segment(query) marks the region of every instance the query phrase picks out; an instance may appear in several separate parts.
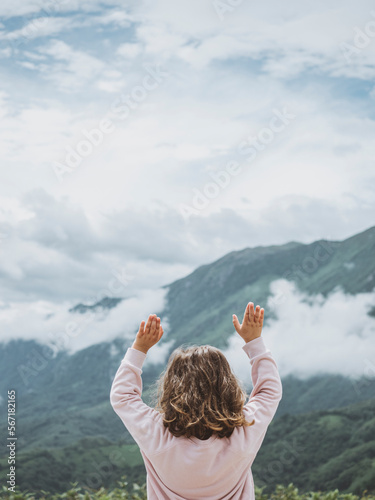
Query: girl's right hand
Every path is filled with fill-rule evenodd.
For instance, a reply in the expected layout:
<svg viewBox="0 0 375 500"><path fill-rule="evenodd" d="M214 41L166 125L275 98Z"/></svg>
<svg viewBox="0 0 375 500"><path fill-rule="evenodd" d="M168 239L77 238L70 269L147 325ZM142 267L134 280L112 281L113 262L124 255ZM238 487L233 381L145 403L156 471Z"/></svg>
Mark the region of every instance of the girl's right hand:
<svg viewBox="0 0 375 500"><path fill-rule="evenodd" d="M243 339L246 343L256 338L260 337L263 325L264 313L264 309L257 305L254 312L254 305L251 301L246 307L244 315L242 324L239 323L237 316L233 313L233 323L235 328L237 332Z"/></svg>

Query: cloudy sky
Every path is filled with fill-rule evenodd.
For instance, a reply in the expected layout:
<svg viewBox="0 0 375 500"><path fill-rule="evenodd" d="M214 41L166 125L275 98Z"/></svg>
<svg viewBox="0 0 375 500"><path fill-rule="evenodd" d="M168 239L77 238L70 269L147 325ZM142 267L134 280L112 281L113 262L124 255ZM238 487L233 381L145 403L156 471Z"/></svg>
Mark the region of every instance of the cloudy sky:
<svg viewBox="0 0 375 500"><path fill-rule="evenodd" d="M341 240L374 225L375 45L375 10L372 2L295 1L262 3L229 0L131 1L17 0L0 4L0 139L1 161L0 206L0 264L1 316L7 326L2 338L26 334L21 322L34 315L57 314L80 301L90 303L103 295L143 297L138 316L162 306L163 294L150 292L187 274L200 265L212 261L233 250L259 245L280 244L293 240L308 243L321 238Z"/></svg>

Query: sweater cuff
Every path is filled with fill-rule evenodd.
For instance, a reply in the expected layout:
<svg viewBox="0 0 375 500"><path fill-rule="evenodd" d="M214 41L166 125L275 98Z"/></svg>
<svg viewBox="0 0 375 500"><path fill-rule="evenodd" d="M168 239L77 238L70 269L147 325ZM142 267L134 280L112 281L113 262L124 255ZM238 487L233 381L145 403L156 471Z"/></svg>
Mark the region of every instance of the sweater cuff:
<svg viewBox="0 0 375 500"><path fill-rule="evenodd" d="M255 357L268 351L268 350L264 342L263 336L262 338L261 336L248 342L244 345L243 344L242 348L246 353L249 357L251 359Z"/></svg>
<svg viewBox="0 0 375 500"><path fill-rule="evenodd" d="M146 354L139 350L129 347L127 350L125 355L121 361L121 364L125 362L129 362L131 364L139 368L142 368L142 366L146 358Z"/></svg>

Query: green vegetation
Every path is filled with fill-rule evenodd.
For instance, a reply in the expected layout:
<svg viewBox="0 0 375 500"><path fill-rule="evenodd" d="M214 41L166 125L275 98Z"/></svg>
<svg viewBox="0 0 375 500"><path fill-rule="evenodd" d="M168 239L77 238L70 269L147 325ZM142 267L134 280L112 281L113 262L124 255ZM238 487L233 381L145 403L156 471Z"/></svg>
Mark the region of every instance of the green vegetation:
<svg viewBox="0 0 375 500"><path fill-rule="evenodd" d="M26 452L19 452L17 456L17 483L21 489L31 488L38 491L43 489L54 493L66 490L68 483L75 482L83 487L98 488L102 486L109 487L114 487L124 471L131 482L145 482L145 470L143 460L139 448L136 444L113 443L103 438L86 437L79 440L73 445L61 448L53 448L45 449L35 448ZM9 467L6 458L1 458L0 467L3 476Z"/></svg>
<svg viewBox="0 0 375 500"><path fill-rule="evenodd" d="M273 280L283 278L294 282L297 288L311 295L321 294L325 297L339 286L347 294L354 294L373 291L375 284L375 226L365 231L341 242L321 240L310 244L290 243L285 245L249 248L239 251L231 252L215 262L202 266L189 275L168 285L168 299L166 311L171 330L176 333L176 344L183 342L212 343L217 347L223 348L227 347L228 332L233 331L231 313L242 314L246 301L252 298L259 304L265 304L271 294L270 285ZM265 318L265 326L272 317L272 311L267 311Z"/></svg>
<svg viewBox="0 0 375 500"><path fill-rule="evenodd" d="M252 467L255 483L264 488L265 494L270 494L278 484L288 484L292 482L303 492L320 489L328 491L337 488L344 493L353 493L359 495L365 489L375 493L375 398L358 404L331 410L322 410L292 415L285 413L271 423L261 447ZM133 442L114 442L102 437L85 437L66 447L45 449L35 448L17 454L17 482L21 489L46 490L55 493L66 490L69 484L77 481L81 487L98 488L102 486L106 488L115 487L119 478L125 473L130 483L142 484L146 478L144 465L138 446ZM6 470L7 466L6 459L0 458L0 470Z"/></svg>
<svg viewBox="0 0 375 500"><path fill-rule="evenodd" d="M313 412L296 415L285 414L271 423L259 452L253 465L254 480L268 491L283 482L292 482L304 491L320 488L327 490L338 488L347 493L359 494L365 489L375 493L375 398L358 404L334 410Z"/></svg>
<svg viewBox="0 0 375 500"><path fill-rule="evenodd" d="M115 487L117 479L125 473L130 483L142 483L145 479L145 470L139 450L110 405L109 394L114 375L130 342L120 338L94 345L70 355L62 349L53 357L49 357L42 345L33 340L14 339L7 343L0 343L0 394L4 396L10 388L17 390L17 463L21 488L45 489L52 492L65 491L69 483L77 481L83 487L88 478L99 473L100 487ZM249 248L231 253L212 263L200 267L188 276L169 285L166 310L154 312L167 317L170 327L169 338L175 338L175 346L184 343L208 343L224 349L233 331L232 312L240 315L249 297L264 305L270 296L270 285L273 280L283 278L294 281L297 287L311 295L320 293L325 296L339 286L346 293L355 294L373 290L375 283L375 226L342 242L318 241L307 245L293 242L279 246ZM375 489L375 378L364 377L356 382L340 375L318 374L304 381L291 375L283 379L283 398L253 466L254 477L268 495L277 484L293 483L304 491L320 488L360 494L363 489ZM165 365L146 364L142 375L145 401L150 404L151 386ZM296 443L303 451L296 459L285 443ZM103 300L101 306L116 307L118 299ZM6 470L6 457L3 451L0 460L0 469ZM6 435L6 423L4 419L0 424L0 435ZM86 308L81 305L79 317L84 321ZM109 458L118 451L121 456L117 461ZM269 321L274 313L269 309L265 322ZM375 307L367 313L375 316Z"/></svg>
<svg viewBox="0 0 375 500"><path fill-rule="evenodd" d="M76 483L72 483L72 488L66 492L59 494L50 495L47 491L42 492L40 496L36 496L34 492L16 490L16 493L9 493L6 488L3 486L0 498L4 500L34 500L38 498L40 500L60 500L64 499L73 500L147 500L146 485L140 486L134 482L131 487L126 480L126 476L123 476L121 481L118 481L119 486L112 490L108 490L102 487L96 490L79 488ZM359 495L340 493L338 489L331 491L312 491L304 493L299 492L299 490L292 482L287 485L289 486L277 485L274 491L268 495L263 492L264 488L255 485L255 500L375 500L375 495L368 493L366 489Z"/></svg>

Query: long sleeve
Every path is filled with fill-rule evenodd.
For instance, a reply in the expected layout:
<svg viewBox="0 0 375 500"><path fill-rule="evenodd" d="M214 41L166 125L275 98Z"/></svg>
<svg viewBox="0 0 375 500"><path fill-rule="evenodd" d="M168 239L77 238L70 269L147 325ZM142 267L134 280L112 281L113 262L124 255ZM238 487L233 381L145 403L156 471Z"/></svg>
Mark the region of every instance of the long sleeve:
<svg viewBox="0 0 375 500"><path fill-rule="evenodd" d="M245 344L242 348L246 353L250 359L253 388L248 401L244 407L244 411L248 420L255 419L255 424L248 428L252 437L252 444L253 452L256 453L259 449L263 440L268 427L274 416L282 396L282 385L276 362L272 355L271 351L267 348L262 337L258 337Z"/></svg>
<svg viewBox="0 0 375 500"><path fill-rule="evenodd" d="M146 355L142 352L136 349L129 347L116 373L111 387L110 396L110 401L114 410L139 446L141 450L147 453L153 453L164 447L165 434L162 423L162 419L159 412L145 404L142 399L142 368Z"/></svg>

